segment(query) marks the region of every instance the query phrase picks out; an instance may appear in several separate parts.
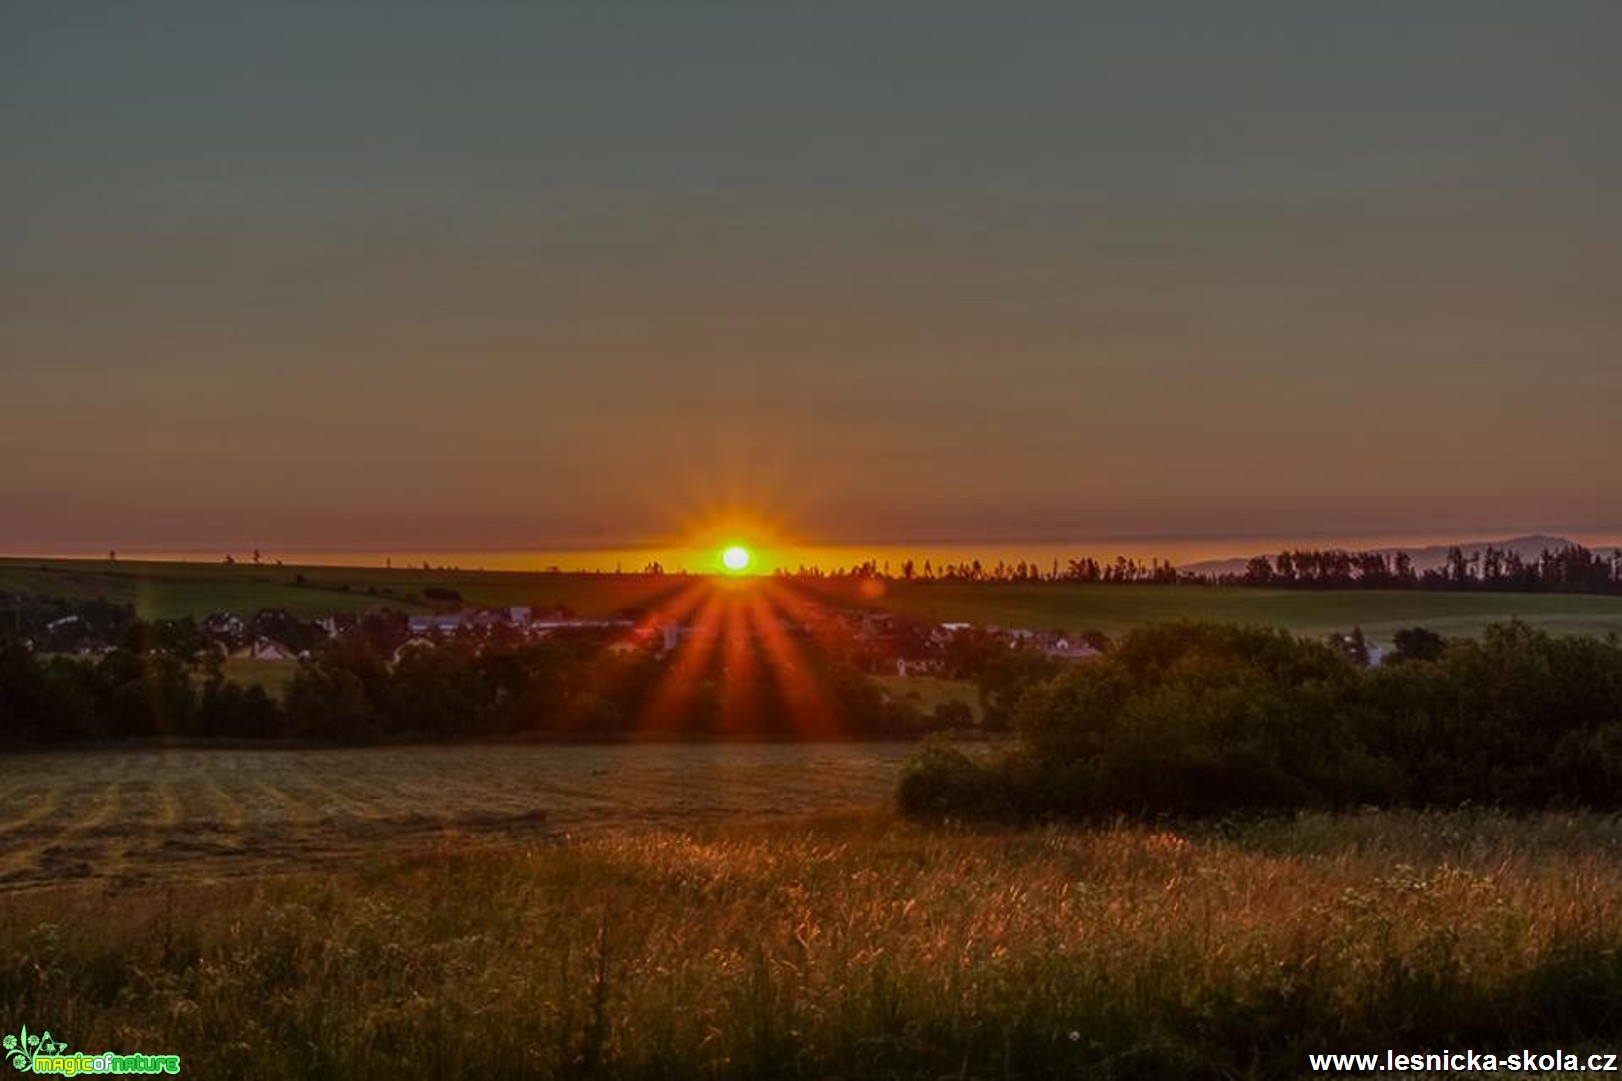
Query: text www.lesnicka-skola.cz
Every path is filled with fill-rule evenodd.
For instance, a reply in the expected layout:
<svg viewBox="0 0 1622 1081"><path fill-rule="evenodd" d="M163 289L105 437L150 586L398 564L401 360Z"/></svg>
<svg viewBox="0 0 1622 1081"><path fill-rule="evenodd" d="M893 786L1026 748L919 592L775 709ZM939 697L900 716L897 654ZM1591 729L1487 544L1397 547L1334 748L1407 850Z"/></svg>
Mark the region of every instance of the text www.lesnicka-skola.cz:
<svg viewBox="0 0 1622 1081"><path fill-rule="evenodd" d="M1378 1073L1450 1073L1497 1072L1537 1074L1622 1071L1618 1054L1612 1053L1578 1053L1559 1050L1540 1052L1524 1049L1505 1054L1483 1053L1472 1050L1415 1052L1408 1053L1388 1049L1382 1053L1353 1054L1331 1053L1307 1055L1311 1072L1334 1075L1364 1075Z"/></svg>

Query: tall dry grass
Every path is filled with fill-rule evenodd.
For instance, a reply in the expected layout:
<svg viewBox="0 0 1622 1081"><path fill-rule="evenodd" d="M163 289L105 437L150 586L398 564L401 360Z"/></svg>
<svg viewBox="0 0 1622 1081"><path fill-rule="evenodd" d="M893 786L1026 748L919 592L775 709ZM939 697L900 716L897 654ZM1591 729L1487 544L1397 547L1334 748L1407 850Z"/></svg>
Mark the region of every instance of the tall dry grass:
<svg viewBox="0 0 1622 1081"><path fill-rule="evenodd" d="M1304 1073L1308 1051L1436 1048L1605 1047L1622 1034L1622 826L1613 818L1452 813L1297 817L1243 825L963 831L917 827L886 816L844 817L786 826L620 836L558 847L479 849L449 839L412 857L341 874L312 874L130 893L94 889L10 894L0 902L0 1022L51 1031L75 1050L178 1052L191 1076L252 1078L541 1077L1293 1077Z"/></svg>

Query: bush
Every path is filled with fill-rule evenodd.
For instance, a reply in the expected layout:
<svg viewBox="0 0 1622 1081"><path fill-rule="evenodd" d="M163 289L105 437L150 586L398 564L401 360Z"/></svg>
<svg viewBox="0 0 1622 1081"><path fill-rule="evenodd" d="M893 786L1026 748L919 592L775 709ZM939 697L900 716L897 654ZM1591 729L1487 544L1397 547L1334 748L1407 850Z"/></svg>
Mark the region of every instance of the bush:
<svg viewBox="0 0 1622 1081"><path fill-rule="evenodd" d="M1397 631L1393 637L1393 649L1387 659L1387 663L1395 664L1436 661L1441 658L1446 649L1447 641L1439 634L1426 628L1414 627Z"/></svg>
<svg viewBox="0 0 1622 1081"><path fill-rule="evenodd" d="M931 741L903 770L898 791L898 801L903 812L916 818L937 818L960 814L983 817L1008 813L1011 808L1005 787L998 776L954 747Z"/></svg>
<svg viewBox="0 0 1622 1081"><path fill-rule="evenodd" d="M1196 814L1389 805L1622 806L1622 644L1589 638L1555 638L1517 623L1490 628L1481 641L1454 643L1432 661L1369 670L1353 666L1331 646L1263 628L1174 623L1134 631L1112 654L1065 672L1025 693L1015 711L1021 750L1001 762L979 765L927 753L902 804L933 815L1015 807L1028 815Z"/></svg>

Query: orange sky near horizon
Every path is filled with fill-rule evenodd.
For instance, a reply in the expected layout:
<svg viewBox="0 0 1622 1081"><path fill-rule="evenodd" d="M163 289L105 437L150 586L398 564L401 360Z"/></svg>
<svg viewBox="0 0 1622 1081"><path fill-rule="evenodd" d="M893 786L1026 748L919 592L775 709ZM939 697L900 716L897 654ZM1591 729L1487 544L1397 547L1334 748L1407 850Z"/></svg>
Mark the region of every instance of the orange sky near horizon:
<svg viewBox="0 0 1622 1081"><path fill-rule="evenodd" d="M1080 539L1072 542L999 540L980 543L854 544L807 544L781 538L761 540L746 530L729 532L723 545L707 541L616 547L510 550L261 550L262 561L290 566L443 567L488 571L641 572L655 562L667 573L727 574L722 558L726 546L735 543L745 546L752 557L744 574L791 573L805 566L826 571L847 570L869 561L899 576L903 561L912 559L921 574L926 559L938 567L980 560L988 570L998 562L1028 561L1046 572L1056 562L1062 569L1070 559L1092 558L1106 563L1121 555L1145 564L1160 560L1182 566L1205 561L1239 559L1297 548L1358 550L1399 548L1411 551L1442 545L1481 543L1513 539L1509 534L1462 534L1318 537L1135 538L1127 537ZM218 562L228 554L240 563L252 562L252 550L171 550L135 549L116 552L120 562L157 561ZM1622 533L1578 532L1561 533L1559 537L1605 553L1622 547ZM37 558L102 559L107 553L91 549L31 552L0 552L0 558L28 555Z"/></svg>

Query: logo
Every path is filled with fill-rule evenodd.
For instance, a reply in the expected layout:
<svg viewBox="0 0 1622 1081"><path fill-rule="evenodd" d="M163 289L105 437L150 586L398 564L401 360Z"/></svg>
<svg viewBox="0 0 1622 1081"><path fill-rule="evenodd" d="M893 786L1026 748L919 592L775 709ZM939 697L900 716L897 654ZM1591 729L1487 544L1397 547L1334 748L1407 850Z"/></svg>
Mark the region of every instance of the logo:
<svg viewBox="0 0 1622 1081"><path fill-rule="evenodd" d="M3 1040L3 1045L6 1055L17 1070L24 1072L33 1072L33 1060L36 1055L52 1056L62 1054L66 1049L65 1043L54 1042L48 1031L40 1035L31 1035L25 1024L22 1028L20 1035L6 1035Z"/></svg>
<svg viewBox="0 0 1622 1081"><path fill-rule="evenodd" d="M93 1055L82 1053L68 1053L66 1043L54 1040L50 1031L32 1035L24 1025L19 1035L5 1035L2 1042L5 1056L14 1068L20 1072L47 1075L74 1076L82 1074L147 1075L179 1073L180 1061L177 1055L120 1054L108 1051Z"/></svg>

